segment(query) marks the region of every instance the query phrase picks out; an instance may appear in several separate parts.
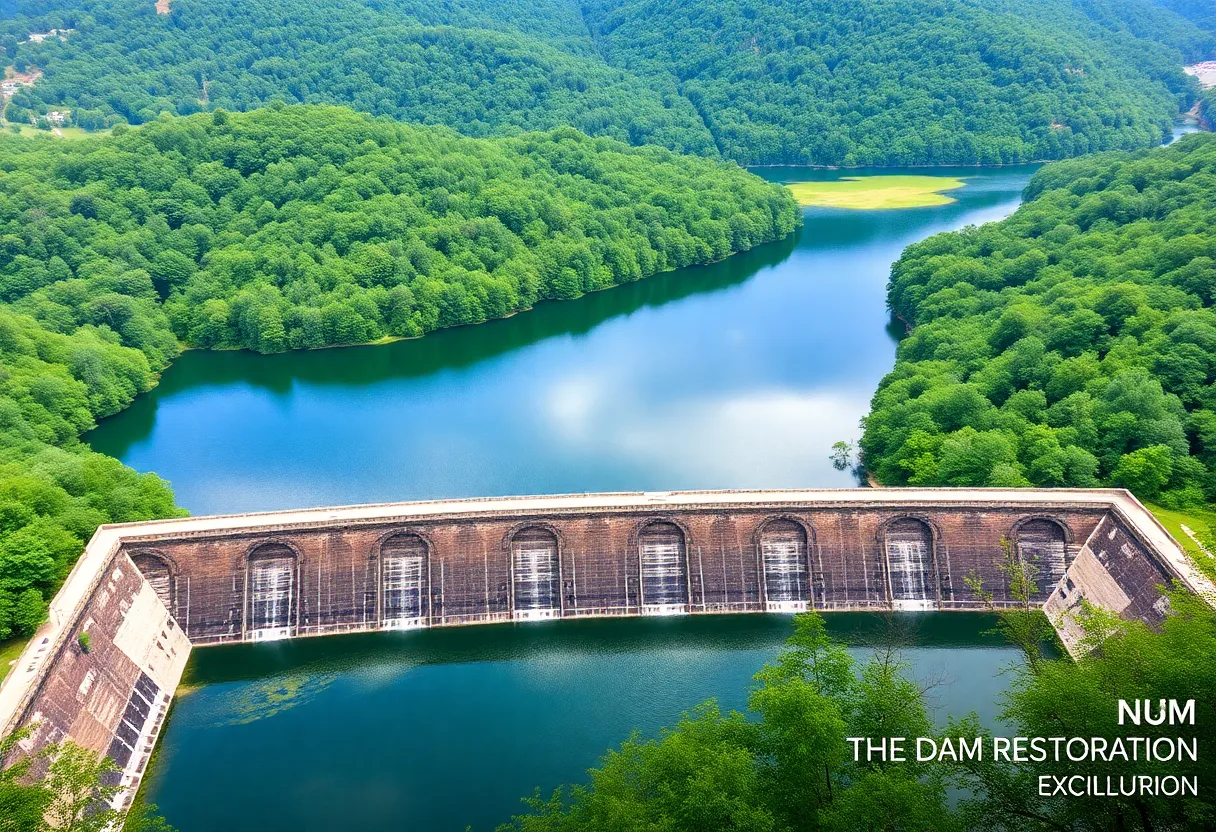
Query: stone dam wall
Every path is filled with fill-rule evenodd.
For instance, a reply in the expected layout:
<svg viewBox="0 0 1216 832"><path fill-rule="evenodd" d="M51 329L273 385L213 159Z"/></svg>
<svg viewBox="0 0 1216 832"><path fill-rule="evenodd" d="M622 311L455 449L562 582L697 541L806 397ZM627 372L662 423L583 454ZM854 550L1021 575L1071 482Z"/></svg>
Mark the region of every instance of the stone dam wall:
<svg viewBox="0 0 1216 832"><path fill-rule="evenodd" d="M46 745L69 740L111 758L119 770L108 785L120 785L114 807L125 810L137 791L191 650L190 642L140 571L116 546L111 546L102 570L82 569L79 563L58 597L52 602L49 623L42 628L6 676L0 695L2 736L27 725L32 732L18 743L17 753L35 753ZM80 589L79 596L64 597L68 589Z"/></svg>
<svg viewBox="0 0 1216 832"><path fill-rule="evenodd" d="M1216 589L1192 567L1174 540L1129 493L1116 490L859 489L832 491L642 493L441 501L184 519L101 527L51 606L50 617L0 687L0 733L35 725L16 753L29 753L66 738L113 758L121 770L118 805L125 808L139 782L192 647L375 630L604 616L833 611L984 610L971 578L999 605L1013 603L1001 565L1009 552L1038 571L1037 594L1070 652L1080 651L1079 630L1068 616L1084 600L1155 624L1169 611L1161 588L1176 582L1212 600Z"/></svg>
<svg viewBox="0 0 1216 832"><path fill-rule="evenodd" d="M545 508L502 515L492 511L424 517L405 516L308 527L288 524L186 536L143 536L125 541L122 550L142 569L195 645L395 628L591 616L820 610L977 609L982 604L964 578L978 574L999 603L1009 600L1000 540L1007 538L1039 566L1046 597L1106 512L1100 507L1064 504L1032 510L994 506L975 512L916 506L717 505L672 507L655 505L606 506L568 512Z"/></svg>

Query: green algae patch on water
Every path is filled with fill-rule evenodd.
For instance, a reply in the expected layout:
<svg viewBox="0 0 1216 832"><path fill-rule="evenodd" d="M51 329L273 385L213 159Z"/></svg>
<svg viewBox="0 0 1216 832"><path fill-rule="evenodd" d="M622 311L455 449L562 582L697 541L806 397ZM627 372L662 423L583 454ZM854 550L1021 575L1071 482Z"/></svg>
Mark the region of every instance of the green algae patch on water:
<svg viewBox="0 0 1216 832"><path fill-rule="evenodd" d="M838 180L792 183L787 186L802 206L833 207L864 210L897 209L943 205L955 202L954 198L942 193L963 187L965 183L962 179L943 176L915 175L878 175L870 176L846 177Z"/></svg>

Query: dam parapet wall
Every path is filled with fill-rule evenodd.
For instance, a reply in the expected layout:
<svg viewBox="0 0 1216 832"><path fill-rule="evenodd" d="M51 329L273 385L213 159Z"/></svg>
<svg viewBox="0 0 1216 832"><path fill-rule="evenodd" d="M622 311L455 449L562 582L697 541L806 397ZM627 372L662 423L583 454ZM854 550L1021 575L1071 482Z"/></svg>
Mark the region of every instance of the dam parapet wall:
<svg viewBox="0 0 1216 832"><path fill-rule="evenodd" d="M55 600L48 620L0 687L0 732L38 725L18 754L67 738L114 758L123 772L121 802L129 799L141 777L192 647L366 631L588 617L819 611L979 610L1017 603L1002 567L1010 554L1036 568L1041 601L1071 653L1079 650L1079 632L1070 616L1084 600L1155 625L1169 611L1161 588L1176 582L1212 600L1216 592L1144 506L1122 490L853 489L595 494L435 501L177 519L100 527Z"/></svg>

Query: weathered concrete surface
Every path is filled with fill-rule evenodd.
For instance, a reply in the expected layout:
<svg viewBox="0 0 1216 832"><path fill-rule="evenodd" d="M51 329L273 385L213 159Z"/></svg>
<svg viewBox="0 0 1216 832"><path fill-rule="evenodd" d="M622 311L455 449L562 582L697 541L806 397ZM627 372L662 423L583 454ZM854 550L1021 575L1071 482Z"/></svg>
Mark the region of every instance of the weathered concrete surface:
<svg viewBox="0 0 1216 832"><path fill-rule="evenodd" d="M147 571L156 573L166 601L195 645L379 629L394 626L438 626L512 620L520 617L512 547L522 533L542 532L551 538L557 592L542 606L555 617L688 613L890 609L975 609L982 605L965 580L978 574L999 603L1008 601L1006 580L999 570L1002 538L1017 541L1019 526L1037 518L1053 525L1067 554L1049 580L1052 585L1109 508L1111 493L1075 492L984 492L851 490L827 492L764 492L598 495L404 504L173 521L123 529L122 549ZM385 611L383 546L408 544L419 550L417 598L409 616ZM795 534L783 544L800 562L802 584L792 593L766 578L765 551L773 523ZM281 588L279 618L268 620L258 594L267 570L250 563L273 559ZM645 574L647 553L656 547L672 557L669 588ZM653 544L648 537L657 527L662 540Z"/></svg>
<svg viewBox="0 0 1216 832"><path fill-rule="evenodd" d="M1176 581L1212 600L1216 593L1161 526L1128 492L1115 490L852 489L848 490L637 493L436 501L180 519L101 527L51 606L51 617L0 688L0 733L37 721L41 726L26 750L66 737L120 760L126 784L136 784L192 644L200 645L369 630L592 616L820 610L964 610L984 607L966 579L979 577L998 605L1012 601L1001 569L1006 545L1040 572L1040 593L1069 650L1078 650L1076 627L1066 619L1082 598L1155 624L1165 612L1160 586ZM75 639L87 627L93 641L86 655Z"/></svg>
<svg viewBox="0 0 1216 832"><path fill-rule="evenodd" d="M76 568L65 586L68 598L57 597L51 607L50 620L41 628L0 689L4 734L24 725L35 726L30 736L19 743L19 751L27 753L67 739L113 759L121 771L113 782L122 787L114 801L117 808L125 809L136 792L189 655L191 644L140 571L115 545L106 546L108 554ZM81 634L88 634L87 645L82 643Z"/></svg>
<svg viewBox="0 0 1216 832"><path fill-rule="evenodd" d="M1116 507L1102 519L1070 566L1064 580L1059 583L1044 604L1044 610L1053 622L1065 647L1075 656L1083 650L1082 639L1084 634L1076 614L1084 602L1129 618L1139 619L1155 626L1169 613L1169 599L1162 594L1161 587L1173 587L1176 583L1206 598L1210 604L1216 601L1216 591L1175 545L1169 549L1159 537L1154 541L1151 528L1142 528L1135 520ZM1169 556L1173 550L1179 551L1180 561Z"/></svg>

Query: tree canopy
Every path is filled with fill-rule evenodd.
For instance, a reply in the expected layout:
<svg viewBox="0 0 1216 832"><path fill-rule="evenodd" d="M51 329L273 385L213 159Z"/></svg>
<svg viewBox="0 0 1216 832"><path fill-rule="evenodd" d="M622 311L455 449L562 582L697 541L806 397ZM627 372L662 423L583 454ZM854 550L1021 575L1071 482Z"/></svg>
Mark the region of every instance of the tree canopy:
<svg viewBox="0 0 1216 832"><path fill-rule="evenodd" d="M890 307L911 329L899 347L896 366L876 392L861 444L866 468L886 484L973 486L1125 486L1142 498L1183 509L1216 497L1216 316L1216 209L1210 196L1216 186L1216 137L1195 133L1166 148L1132 154L1106 154L1048 165L1027 186L1024 205L1008 220L935 236L908 248L893 268L889 292Z"/></svg>
<svg viewBox="0 0 1216 832"><path fill-rule="evenodd" d="M0 138L0 532L0 636L31 631L43 618L46 602L98 524L178 514L166 483L87 450L76 437L147 390L184 344L207 348L243 347L265 352L418 336L439 328L506 316L545 299L564 299L679 267L713 261L792 232L801 216L789 192L730 164L586 136L570 128L503 139L467 139L445 128L406 125L329 106L275 106L248 114L214 113L161 121L101 139Z"/></svg>
<svg viewBox="0 0 1216 832"><path fill-rule="evenodd" d="M1181 0L1120 0L1116 4L1085 0L750 0L746 4L721 0L472 0L438 3L427 0L287 0L238 5L226 0L173 0L169 14L158 15L147 0L0 0L0 39L6 64L43 73L34 86L20 88L9 106L9 120L22 121L66 107L77 124L92 129L120 122L147 123L163 112L185 115L218 107L244 111L272 102L341 104L402 120L450 126L469 136L507 135L568 125L587 133L755 164L799 163L876 165L1010 163L1157 145L1198 91L1180 67L1216 49L1216 39ZM70 30L69 35L28 42L29 33Z"/></svg>
<svg viewBox="0 0 1216 832"><path fill-rule="evenodd" d="M1208 32L1216 32L1216 6L1206 0L1155 0L1159 5L1191 21L1196 25Z"/></svg>
<svg viewBox="0 0 1216 832"><path fill-rule="evenodd" d="M576 7L562 0L465 0L443 3L415 0L368 3L361 0L279 0L273 3L234 3L229 0L174 0L167 15L156 15L153 3L133 0L8 0L0 27L10 62L23 69L34 65L44 73L33 88L20 90L10 106L9 120L68 106L79 124L93 129L122 121L140 125L166 113L186 115L216 107L244 111L272 102L345 104L363 112L427 124L446 124L472 136L503 135L567 126L637 144L653 143L688 152L714 155L713 141L692 106L669 85L655 85L605 63L596 51ZM68 37L23 44L29 33L54 29L72 29Z"/></svg>
<svg viewBox="0 0 1216 832"><path fill-rule="evenodd" d="M988 164L1054 159L1101 150L1136 148L1159 144L1183 103L1187 106L1197 90L1180 72L1185 58L1204 56L1212 49L1212 37L1176 15L1142 0L1126 0L1113 4L1073 0L912 0L750 0L746 3L654 0L583 0L587 22L607 60L653 78L673 79L706 120L722 154L744 163L805 163L853 165Z"/></svg>

